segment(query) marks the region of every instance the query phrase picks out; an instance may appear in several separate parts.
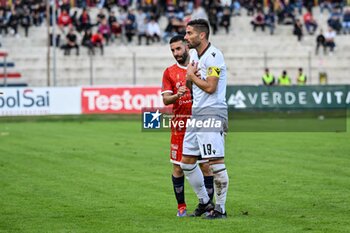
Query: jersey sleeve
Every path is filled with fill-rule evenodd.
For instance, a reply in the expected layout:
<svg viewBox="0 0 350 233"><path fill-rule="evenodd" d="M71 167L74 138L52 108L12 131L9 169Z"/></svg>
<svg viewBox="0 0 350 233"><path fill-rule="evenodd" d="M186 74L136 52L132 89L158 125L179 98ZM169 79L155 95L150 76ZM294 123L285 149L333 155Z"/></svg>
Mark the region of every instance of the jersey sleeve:
<svg viewBox="0 0 350 233"><path fill-rule="evenodd" d="M212 52L210 56L209 54L207 61L206 62L206 77L215 77L219 78L220 76L221 70L224 69L225 64L224 63L223 55L219 52Z"/></svg>
<svg viewBox="0 0 350 233"><path fill-rule="evenodd" d="M162 96L164 93L173 93L173 89L171 83L169 72L169 71L170 70L166 69L163 74L162 85L161 92Z"/></svg>

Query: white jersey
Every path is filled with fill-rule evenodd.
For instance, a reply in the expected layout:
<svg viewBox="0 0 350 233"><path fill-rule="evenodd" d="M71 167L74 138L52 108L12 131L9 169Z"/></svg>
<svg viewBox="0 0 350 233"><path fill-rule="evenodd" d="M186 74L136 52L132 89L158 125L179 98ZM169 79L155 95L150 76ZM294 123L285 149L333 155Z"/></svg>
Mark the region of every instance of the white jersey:
<svg viewBox="0 0 350 233"><path fill-rule="evenodd" d="M190 62L199 62L198 67L200 69L201 79L206 80L208 76L217 76L219 79L216 91L212 94L208 94L193 83L192 87L193 95L193 103L192 108L203 109L203 108L224 109L227 111L226 96L226 85L227 81L226 70L226 66L222 52L211 44L209 46L201 57L199 57L197 52L194 48L189 51L190 57Z"/></svg>

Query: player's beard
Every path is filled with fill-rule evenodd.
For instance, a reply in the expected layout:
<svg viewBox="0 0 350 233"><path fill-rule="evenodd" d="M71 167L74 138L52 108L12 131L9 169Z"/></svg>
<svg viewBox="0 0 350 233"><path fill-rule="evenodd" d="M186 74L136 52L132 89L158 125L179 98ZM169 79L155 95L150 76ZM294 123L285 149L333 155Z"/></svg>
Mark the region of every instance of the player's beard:
<svg viewBox="0 0 350 233"><path fill-rule="evenodd" d="M181 57L182 58L178 60L177 58L179 57L176 57L176 59L180 65L181 65L185 66L186 64L187 59L188 57L188 53L186 52L185 51Z"/></svg>
<svg viewBox="0 0 350 233"><path fill-rule="evenodd" d="M191 44L188 40L187 42L187 46L188 44L189 49L193 49L197 48L200 44L201 42L199 38L198 40L194 40Z"/></svg>

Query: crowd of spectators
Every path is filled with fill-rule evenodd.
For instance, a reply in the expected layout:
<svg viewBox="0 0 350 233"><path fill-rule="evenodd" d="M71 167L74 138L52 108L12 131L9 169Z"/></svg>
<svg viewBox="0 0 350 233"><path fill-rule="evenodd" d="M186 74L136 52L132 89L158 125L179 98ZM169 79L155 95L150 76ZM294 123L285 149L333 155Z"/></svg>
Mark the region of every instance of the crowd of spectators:
<svg viewBox="0 0 350 233"><path fill-rule="evenodd" d="M303 37L305 36L304 29L306 29L306 33L310 35L315 35L319 28L319 33L316 37L316 55L319 51L319 47L323 47L326 54L329 47L331 54L336 46L335 41L335 36L341 34L350 34L350 10L346 1L338 0L319 0L320 12L322 15L326 9L328 12L327 25L322 25L313 17L314 5L314 1L302 0L290 0L270 1L274 3L267 6L269 7L263 7L262 3L252 0L252 3L246 5L247 11L247 15L252 15L251 23L254 31L259 27L263 32L267 26L271 35L273 35L276 28L282 25L292 25L291 29L298 41L302 41ZM328 30L322 30L322 26L326 28Z"/></svg>
<svg viewBox="0 0 350 233"><path fill-rule="evenodd" d="M214 34L223 29L226 34L230 34L231 18L242 16L244 8L248 16L252 16L251 24L254 31L259 28L264 32L266 28L271 35L275 34L275 29L281 25L291 25L294 34L300 42L304 35L304 26L308 34L312 35L316 34L320 25L313 16L314 0L273 0L269 1L257 0L204 0L200 1L192 0L138 0L134 1L130 0L56 0L56 14L57 29L55 30L56 38L51 38L51 42L64 50L64 55L69 55L71 49L75 49L79 56L79 46L85 46L90 54L95 54L96 47L104 54L104 46L108 46L118 40L126 44L150 45L154 43L166 43L173 35L185 32L185 27L188 21L195 18L207 18ZM46 0L14 0L9 4L3 4L0 8L0 36L9 34L18 37L18 28L23 27L26 38L32 26L41 26L46 20ZM345 3L341 0L319 0L320 12L328 10L329 14L328 24L329 30L320 31L316 38L317 42L316 54L320 47L329 48L333 52L335 45L335 34L350 33L350 9L345 8ZM167 20L166 27L162 29L159 23L160 16L165 16ZM97 16L92 18L91 7L99 9ZM53 23L52 1L50 12L50 23Z"/></svg>

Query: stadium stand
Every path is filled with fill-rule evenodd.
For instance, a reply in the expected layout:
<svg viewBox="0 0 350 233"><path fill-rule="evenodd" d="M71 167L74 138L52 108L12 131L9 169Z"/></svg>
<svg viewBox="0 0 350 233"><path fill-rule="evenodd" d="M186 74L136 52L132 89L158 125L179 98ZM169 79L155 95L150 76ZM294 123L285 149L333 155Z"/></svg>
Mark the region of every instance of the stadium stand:
<svg viewBox="0 0 350 233"><path fill-rule="evenodd" d="M261 77L265 67L269 67L270 71L276 76L283 70L287 70L291 77L294 84L298 68L303 67L308 76L308 84L319 84L318 73L327 72L329 84L342 84L349 83L350 61L350 44L349 35L341 33L336 35L335 41L336 45L334 53L323 54L323 49L315 56L316 37L321 27L325 33L328 29L328 21L332 16L332 12L321 12L318 6L312 9L314 18L318 25L318 30L312 35L307 34L305 26L302 39L299 43L293 33L293 25L277 24L272 36L267 28L264 33L261 29L254 32L250 23L254 16L247 16L247 9L240 9L239 13L232 17L228 35L224 28L219 25L216 35L212 35L210 39L214 45L220 48L224 53L229 74L228 79L228 84L261 84ZM160 85L163 69L173 62L168 46L163 42L154 42L149 45L139 45L136 35L129 44L125 37L116 33L117 37L112 39L105 47L103 56L98 53L90 58L87 48L81 47L79 56L65 56L62 50L57 48L56 52L57 58L57 86L90 85L91 69L95 85ZM25 81L31 86L43 86L47 84L46 78L47 56L47 38L48 32L45 22L29 28L29 36L25 37L24 30L20 28L17 35L6 35L1 38L2 47L10 53ZM100 10L95 6L88 9L91 19L91 25L96 25L97 21L108 15L107 9ZM166 13L162 13L158 21L163 34L169 24L166 15L173 14L169 6ZM126 14L121 7L109 6L114 11L119 22L125 18ZM180 25L188 21L192 5L190 4L184 9ZM72 7L69 3L70 9L70 15L74 18L81 15L82 9ZM295 17L303 22L303 14L307 12L305 6L300 16L295 8ZM192 17L204 13L195 8L192 13ZM62 33L60 38L61 44L65 43L65 37ZM82 39L83 35L81 31L78 36L78 40ZM268 9L264 7L264 12L267 13ZM235 13L239 6L235 5ZM136 29L131 25L131 31ZM220 11L217 17L221 18ZM245 1L241 1L243 7ZM260 5L256 4L256 8Z"/></svg>
<svg viewBox="0 0 350 233"><path fill-rule="evenodd" d="M2 70L0 73L0 81L2 78L3 82L0 84L3 86L27 86L27 84L25 83L19 83L16 81L11 81L14 79L18 79L22 77L21 73L15 72L12 71L12 67L13 69L15 67L15 63L13 62L9 62L7 61L8 53L6 52L1 52L0 50L0 58L3 58L3 62L0 63L0 68L2 68ZM11 69L7 69L10 68L11 68Z"/></svg>

